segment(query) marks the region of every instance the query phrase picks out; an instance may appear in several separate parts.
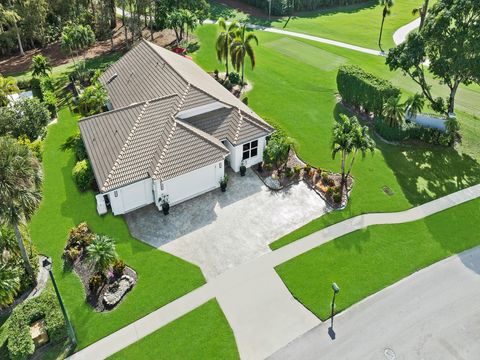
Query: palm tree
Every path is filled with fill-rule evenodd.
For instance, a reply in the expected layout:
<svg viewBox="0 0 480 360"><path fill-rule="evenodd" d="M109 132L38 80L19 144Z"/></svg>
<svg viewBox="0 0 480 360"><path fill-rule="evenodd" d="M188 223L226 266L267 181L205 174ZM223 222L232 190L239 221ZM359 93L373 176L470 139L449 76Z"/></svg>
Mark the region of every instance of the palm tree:
<svg viewBox="0 0 480 360"><path fill-rule="evenodd" d="M114 241L110 238L106 236L102 235L97 235L94 240L87 248L87 254L88 258L94 265L97 271L102 272L102 273L108 269L118 257L115 249L115 245Z"/></svg>
<svg viewBox="0 0 480 360"><path fill-rule="evenodd" d="M382 114L386 120L388 120L390 127L399 127L403 124L404 114L404 105L400 103L400 97L392 97L387 100L387 102L383 105Z"/></svg>
<svg viewBox="0 0 480 360"><path fill-rule="evenodd" d="M24 52L20 34L17 23L20 19L20 17L14 9L13 11L13 5L11 0L9 2L10 10L5 9L3 5L0 4L0 28L1 28L5 25L13 26L14 27L20 52L23 57L25 54ZM2 32L0 29L0 34Z"/></svg>
<svg viewBox="0 0 480 360"><path fill-rule="evenodd" d="M14 268L5 264L0 264L0 309L9 305L13 302L15 296L18 292L20 288L20 279L17 272Z"/></svg>
<svg viewBox="0 0 480 360"><path fill-rule="evenodd" d="M193 32L195 29L198 23L198 19L196 15L192 12L188 10L184 10L182 13L183 17L183 21L186 33L186 39L188 42L189 32L189 31Z"/></svg>
<svg viewBox="0 0 480 360"><path fill-rule="evenodd" d="M353 144L353 132L355 127L355 123L349 118L345 115L341 113L341 121L335 124L333 131L332 152L332 159L336 158L337 154L340 154L341 158L341 186L340 195L342 196L346 181L346 165L347 159L354 149Z"/></svg>
<svg viewBox="0 0 480 360"><path fill-rule="evenodd" d="M423 110L425 103L425 99L423 95L416 93L416 94L408 98L404 105L406 107L408 115L411 118L415 117L415 116Z"/></svg>
<svg viewBox="0 0 480 360"><path fill-rule="evenodd" d="M19 92L19 89L16 83L16 82L15 78L11 77L2 77L0 74L0 106L5 106L7 105L9 101L8 99L8 95Z"/></svg>
<svg viewBox="0 0 480 360"><path fill-rule="evenodd" d="M218 23L221 30L216 42L216 49L217 57L219 61L225 61L226 73L226 78L228 78L229 72L229 67L230 47L233 40L234 39L239 27L237 21L232 21L228 26L224 18L219 18Z"/></svg>
<svg viewBox="0 0 480 360"><path fill-rule="evenodd" d="M357 154L360 152L364 158L369 150L373 155L375 148L375 144L374 140L370 137L367 126L362 126L354 115L350 120L353 125L352 138L352 142L353 152L349 167L345 177L346 180L350 175Z"/></svg>
<svg viewBox="0 0 480 360"><path fill-rule="evenodd" d="M384 7L382 13L382 20L379 38L378 45L381 51L383 51L381 44L382 35L383 31L384 23L386 16L391 14L391 9L394 5L394 1L392 0L380 0L380 5Z"/></svg>
<svg viewBox="0 0 480 360"><path fill-rule="evenodd" d="M52 66L49 61L48 58L40 54L34 56L33 55L31 68L33 77L47 77L49 72L51 73L52 69Z"/></svg>
<svg viewBox="0 0 480 360"><path fill-rule="evenodd" d="M244 68L245 58L246 54L250 58L252 69L255 67L256 61L255 53L252 46L252 40L258 45L258 39L254 33L250 33L245 37L246 28L246 24L242 28L237 30L235 38L231 46L231 52L232 64L234 68L239 72L241 67L241 76L242 88L244 85Z"/></svg>
<svg viewBox="0 0 480 360"><path fill-rule="evenodd" d="M0 137L0 197L2 200L0 203L0 223L11 226L14 230L17 241L27 272L31 276L34 283L36 283L36 279L27 255L19 228L19 224L25 224L31 217L37 208L41 200L41 194L42 172L40 164L30 151L27 146L21 145L14 139L10 137Z"/></svg>
<svg viewBox="0 0 480 360"><path fill-rule="evenodd" d="M427 13L428 12L429 0L424 0L424 3L420 7L412 9L412 14L415 16L419 15L420 17L420 23L419 30L421 30L424 24Z"/></svg>

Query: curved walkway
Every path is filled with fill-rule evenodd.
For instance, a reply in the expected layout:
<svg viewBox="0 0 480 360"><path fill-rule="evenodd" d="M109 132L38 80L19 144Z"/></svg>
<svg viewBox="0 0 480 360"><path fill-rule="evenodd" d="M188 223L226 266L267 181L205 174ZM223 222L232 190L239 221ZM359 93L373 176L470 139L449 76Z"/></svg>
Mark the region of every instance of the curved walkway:
<svg viewBox="0 0 480 360"><path fill-rule="evenodd" d="M201 305L210 299L216 297L220 304L234 332L240 354L243 359L264 359L296 338L320 324L320 320L295 300L276 273L274 267L338 237L372 225L405 223L417 220L480 197L480 184L479 184L405 211L394 213L374 213L357 216L333 225L277 250L266 254L248 263L243 264L226 272L199 288L100 340L71 356L71 359L105 358L124 348Z"/></svg>
<svg viewBox="0 0 480 360"><path fill-rule="evenodd" d="M416 29L420 26L420 18L418 18L413 21L403 26L395 31L393 35L393 38L395 45L399 45L405 41L409 33Z"/></svg>

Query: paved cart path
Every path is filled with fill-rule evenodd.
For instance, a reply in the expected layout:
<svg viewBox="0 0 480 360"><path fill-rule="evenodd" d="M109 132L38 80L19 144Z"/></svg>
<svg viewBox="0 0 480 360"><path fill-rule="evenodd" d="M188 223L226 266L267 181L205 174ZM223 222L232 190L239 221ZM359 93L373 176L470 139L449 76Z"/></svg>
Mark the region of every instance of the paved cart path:
<svg viewBox="0 0 480 360"><path fill-rule="evenodd" d="M375 213L356 216L326 228L270 253L264 255L230 270L213 279L203 286L195 290L89 346L71 356L71 359L101 359L113 354L201 305L212 298L217 298L233 330L241 357L245 359L263 359L269 356L287 344L320 324L318 319L295 300L276 273L274 267L314 248L338 237L369 226L379 224L396 224L414 221L442 211L471 200L480 197L480 184L479 184L405 211L394 213Z"/></svg>

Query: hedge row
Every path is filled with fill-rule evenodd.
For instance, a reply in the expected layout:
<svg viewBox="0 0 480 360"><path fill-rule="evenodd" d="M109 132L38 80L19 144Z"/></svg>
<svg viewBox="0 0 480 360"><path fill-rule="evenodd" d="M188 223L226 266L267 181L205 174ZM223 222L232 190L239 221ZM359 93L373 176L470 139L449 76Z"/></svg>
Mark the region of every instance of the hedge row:
<svg viewBox="0 0 480 360"><path fill-rule="evenodd" d="M271 5L271 11L272 15L286 15L291 13L292 4L294 4L294 11L308 11L315 10L323 8L332 7L337 7L363 3L367 2L369 0L304 0L300 1L296 0L272 0ZM269 7L268 0L240 0L241 2L249 4L259 8L267 12Z"/></svg>
<svg viewBox="0 0 480 360"><path fill-rule="evenodd" d="M409 140L419 140L430 144L446 146L450 146L453 140L452 136L437 129L423 127L413 123L408 123L399 128L393 128L386 124L382 119L378 118L375 122L375 131L384 139L390 141L397 141L399 142Z"/></svg>
<svg viewBox="0 0 480 360"><path fill-rule="evenodd" d="M58 301L53 292L49 290L45 290L39 297L32 298L17 306L13 311L8 321L7 336L7 348L9 356L12 360L21 360L29 358L35 351L35 346L30 334L30 325L34 322L40 319L45 319L45 327L51 343L56 343L65 338L66 334L66 327L64 319L59 307Z"/></svg>
<svg viewBox="0 0 480 360"><path fill-rule="evenodd" d="M40 79L36 78L32 78L30 81L30 85L32 90L33 95L41 100L45 105L50 112L52 118L56 117L57 113L57 102L56 97L54 92L55 90L54 86L53 81L50 77L44 77Z"/></svg>
<svg viewBox="0 0 480 360"><path fill-rule="evenodd" d="M372 113L376 116L381 116L383 105L390 97L396 97L400 96L400 89L396 87L390 82L374 75L366 72L358 66L350 65L340 66L337 76L337 88L344 102L364 111L368 113Z"/></svg>

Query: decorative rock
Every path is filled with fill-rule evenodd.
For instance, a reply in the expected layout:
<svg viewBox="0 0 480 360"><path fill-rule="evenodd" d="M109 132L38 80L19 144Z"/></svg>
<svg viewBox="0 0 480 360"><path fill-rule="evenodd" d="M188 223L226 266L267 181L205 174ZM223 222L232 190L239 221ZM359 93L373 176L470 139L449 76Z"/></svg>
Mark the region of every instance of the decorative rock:
<svg viewBox="0 0 480 360"><path fill-rule="evenodd" d="M274 179L271 177L269 177L265 179L265 184L271 189L277 190L282 188L281 187L280 183L278 179Z"/></svg>
<svg viewBox="0 0 480 360"><path fill-rule="evenodd" d="M131 288L134 284L134 280L128 275L123 275L120 279L111 284L106 291L103 297L103 300L106 305L112 307L116 305Z"/></svg>
<svg viewBox="0 0 480 360"><path fill-rule="evenodd" d="M41 319L34 322L34 323L30 325L30 334L34 342L36 348L37 348L49 342L49 337L47 332L45 328L45 319Z"/></svg>

